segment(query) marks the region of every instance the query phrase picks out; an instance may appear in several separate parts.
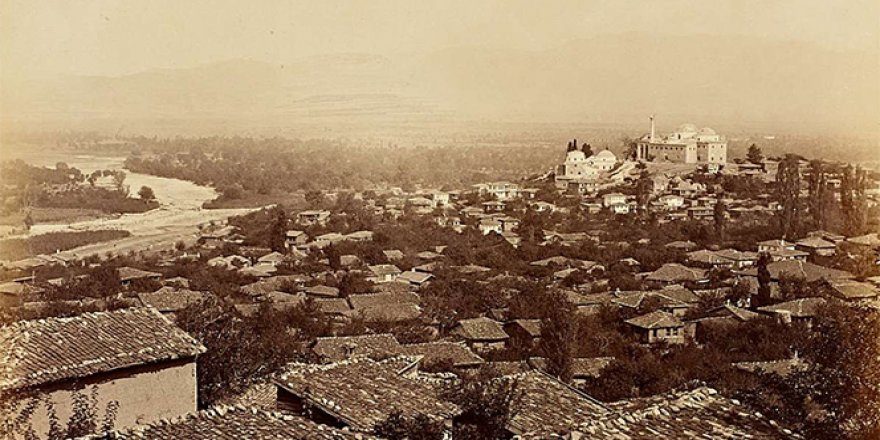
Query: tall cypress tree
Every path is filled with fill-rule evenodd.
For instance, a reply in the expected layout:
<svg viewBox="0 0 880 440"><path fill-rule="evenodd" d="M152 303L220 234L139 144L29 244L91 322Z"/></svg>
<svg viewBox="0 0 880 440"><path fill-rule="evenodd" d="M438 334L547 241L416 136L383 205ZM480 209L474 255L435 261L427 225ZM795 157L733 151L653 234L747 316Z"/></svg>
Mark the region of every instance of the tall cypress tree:
<svg viewBox="0 0 880 440"><path fill-rule="evenodd" d="M792 238L798 235L801 229L800 224L802 211L800 197L801 176L799 169L799 161L797 157L789 154L780 162L776 177L777 197L782 206L781 216L779 219L782 232L784 237L788 238Z"/></svg>

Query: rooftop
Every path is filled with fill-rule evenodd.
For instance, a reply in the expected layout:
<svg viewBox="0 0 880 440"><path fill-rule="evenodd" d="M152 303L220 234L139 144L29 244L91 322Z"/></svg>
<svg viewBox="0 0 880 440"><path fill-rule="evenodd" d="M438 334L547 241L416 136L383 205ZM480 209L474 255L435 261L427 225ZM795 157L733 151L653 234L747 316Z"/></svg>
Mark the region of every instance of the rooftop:
<svg viewBox="0 0 880 440"><path fill-rule="evenodd" d="M174 325L154 308L130 308L107 312L86 313L75 317L21 321L0 328L0 357L2 368L0 375L0 390L9 390L41 385L64 380L83 377L129 367L195 356L206 351L202 344Z"/></svg>

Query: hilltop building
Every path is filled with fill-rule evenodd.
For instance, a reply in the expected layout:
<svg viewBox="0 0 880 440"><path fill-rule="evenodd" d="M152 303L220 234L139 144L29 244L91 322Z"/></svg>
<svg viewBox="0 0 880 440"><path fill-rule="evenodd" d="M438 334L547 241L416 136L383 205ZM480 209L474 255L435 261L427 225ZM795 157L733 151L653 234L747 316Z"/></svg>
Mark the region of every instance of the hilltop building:
<svg viewBox="0 0 880 440"><path fill-rule="evenodd" d="M661 136L655 136L654 116L651 116L651 131L638 140L636 147L636 159L643 160L682 163L695 164L725 164L727 157L727 141L710 128L706 127L698 129L695 125L687 123L682 125L674 132Z"/></svg>
<svg viewBox="0 0 880 440"><path fill-rule="evenodd" d="M561 187L566 187L569 183L573 183L596 180L601 173L611 171L617 165L617 157L609 150L604 150L596 154L588 156L584 150L590 146L584 143L579 149L576 139L569 143L565 161L557 167L555 177L557 184Z"/></svg>

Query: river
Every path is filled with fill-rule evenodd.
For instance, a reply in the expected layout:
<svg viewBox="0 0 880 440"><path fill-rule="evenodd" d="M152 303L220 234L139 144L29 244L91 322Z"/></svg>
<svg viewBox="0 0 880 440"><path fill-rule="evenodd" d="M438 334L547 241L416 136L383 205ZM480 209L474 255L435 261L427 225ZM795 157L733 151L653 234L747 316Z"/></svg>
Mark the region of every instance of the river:
<svg viewBox="0 0 880 440"><path fill-rule="evenodd" d="M202 204L217 197L216 191L212 188L177 179L160 177L129 172L123 169L124 157L97 156L84 154L72 154L54 151L18 150L4 153L3 159L21 159L32 165L54 167L59 161L87 173L101 169L122 170L126 172L125 184L135 193L143 185L153 189L160 207L144 213L117 215L65 224L37 224L30 229L29 236L61 231L77 231L107 229L125 230L131 232L132 236L121 240L85 246L59 253L64 256L80 258L90 255L103 255L109 252L117 254L135 251L164 249L172 247L177 241L194 242L200 225L224 220L231 216L240 215L254 210L251 209L230 209L208 210L201 208Z"/></svg>

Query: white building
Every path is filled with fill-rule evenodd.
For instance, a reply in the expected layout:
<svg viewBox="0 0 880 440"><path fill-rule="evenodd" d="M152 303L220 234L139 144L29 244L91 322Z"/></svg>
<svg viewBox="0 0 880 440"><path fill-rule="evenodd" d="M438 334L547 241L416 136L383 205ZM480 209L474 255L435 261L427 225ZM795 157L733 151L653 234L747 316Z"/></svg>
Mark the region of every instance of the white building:
<svg viewBox="0 0 880 440"><path fill-rule="evenodd" d="M587 147L586 145L579 150L576 139L569 144L569 151L567 151L565 161L556 168L555 178L558 186L565 187L572 182L594 181L599 178L601 173L611 171L617 165L617 157L609 150L604 150L591 156L587 156L583 149Z"/></svg>
<svg viewBox="0 0 880 440"><path fill-rule="evenodd" d="M636 159L663 162L690 163L709 163L722 164L726 163L727 153L727 141L710 128L706 127L698 129L694 124L683 124L674 132L661 136L655 136L654 118L651 116L651 133L644 135L636 144Z"/></svg>

